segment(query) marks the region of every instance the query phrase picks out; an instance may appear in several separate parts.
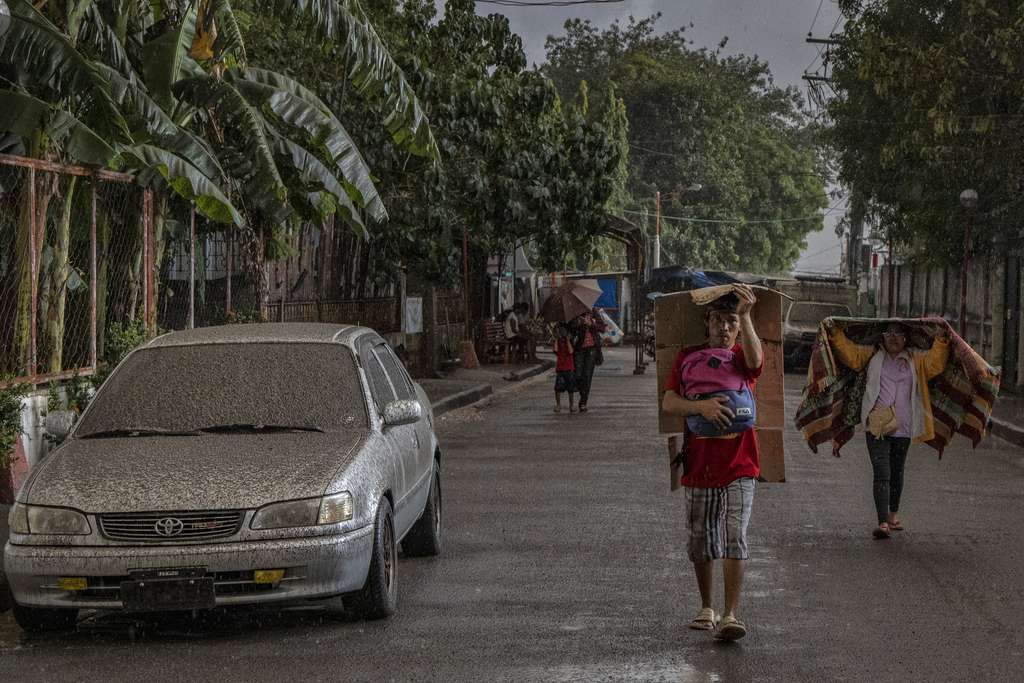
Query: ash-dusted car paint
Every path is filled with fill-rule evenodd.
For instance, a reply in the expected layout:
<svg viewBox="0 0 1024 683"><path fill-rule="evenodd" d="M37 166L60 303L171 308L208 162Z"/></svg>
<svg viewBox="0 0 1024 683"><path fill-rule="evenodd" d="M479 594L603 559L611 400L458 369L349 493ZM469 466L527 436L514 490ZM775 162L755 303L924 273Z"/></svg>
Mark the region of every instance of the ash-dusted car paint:
<svg viewBox="0 0 1024 683"><path fill-rule="evenodd" d="M110 403L112 387L133 385L107 381L64 444L35 469L16 498L23 504L69 507L85 513L92 532L79 537L12 533L3 558L14 598L22 606L116 609L122 606L113 585L134 571L150 568L201 567L228 585L236 574L271 568L288 570L281 584L258 591L217 593L216 605L284 601L332 596L358 590L365 581L370 562L378 503L387 496L395 508L395 533L400 540L423 512L436 466L437 443L427 396L404 373L388 382L409 382L424 407L418 424L405 426L413 436L403 443L396 427L385 426L355 345L387 346L374 331L359 327L318 324L264 324L208 328L160 336L128 356L110 377L116 380L133 358L166 350L201 354L204 347L236 348L251 356L260 344L294 346L296 357L318 358L312 347L330 345L351 355L357 379L352 385L359 410L344 413L365 416L360 420L344 419L341 424L320 424L324 432L203 433L174 436L107 437L95 432L119 426L115 418L96 414ZM164 512L168 514L237 509L243 516L238 530L228 536L211 540L114 540L103 535L98 518L105 513ZM336 524L269 530L251 529L253 517L264 504L350 492L354 502L353 519ZM56 588L57 577L86 576L95 590L66 591ZM274 401L276 387L253 385L263 401ZM310 396L309 400L330 400L330 396ZM274 417L286 425L288 414ZM294 400L295 387L284 387ZM195 377L198 392L204 378ZM159 383L147 390L159 393ZM145 391L132 399L145 399Z"/></svg>

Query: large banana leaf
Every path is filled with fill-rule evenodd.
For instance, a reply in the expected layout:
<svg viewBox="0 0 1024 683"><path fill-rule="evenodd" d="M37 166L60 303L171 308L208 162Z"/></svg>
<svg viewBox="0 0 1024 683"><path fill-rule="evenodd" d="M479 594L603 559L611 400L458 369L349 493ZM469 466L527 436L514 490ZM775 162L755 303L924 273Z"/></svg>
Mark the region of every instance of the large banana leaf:
<svg viewBox="0 0 1024 683"><path fill-rule="evenodd" d="M104 65L111 88L111 96L133 125L139 125L158 146L187 159L213 182L219 182L225 175L224 171L216 157L204 141L186 129L176 124L148 95L141 82L131 82Z"/></svg>
<svg viewBox="0 0 1024 683"><path fill-rule="evenodd" d="M229 0L212 0L211 7L215 14L219 30L219 34L215 46L217 54L232 54L237 61L244 64L246 60L245 42L235 14Z"/></svg>
<svg viewBox="0 0 1024 683"><path fill-rule="evenodd" d="M196 29L196 16L198 0L191 0L179 24L144 44L142 52L143 62L143 72L146 84L154 100L169 110L173 102L171 87L181 76L182 62L192 44Z"/></svg>
<svg viewBox="0 0 1024 683"><path fill-rule="evenodd" d="M223 192L200 171L185 160L170 152L150 145L138 145L122 149L122 155L127 164L139 172L139 181L144 184L151 182L154 173L158 174L174 191L187 200L194 201L198 211L212 220L223 223L233 223L241 227L242 220L237 210Z"/></svg>
<svg viewBox="0 0 1024 683"><path fill-rule="evenodd" d="M202 109L211 109L217 112L221 125L233 129L233 139L244 141L235 143L237 153L231 156L233 163L226 164L232 176L242 179L251 188L247 193L261 207L272 210L271 203L283 204L287 198L287 189L277 167L266 134L266 124L258 110L253 107L232 84L208 75L179 80L172 90L182 100Z"/></svg>
<svg viewBox="0 0 1024 683"><path fill-rule="evenodd" d="M109 96L108 83L94 63L83 56L64 35L26 0L7 0L11 14L11 22L6 32L0 36L0 63L18 65L18 78L22 84L42 86L54 91L58 96L74 102L76 111L87 113L90 127L110 141L126 137L127 132L123 118Z"/></svg>
<svg viewBox="0 0 1024 683"><path fill-rule="evenodd" d="M292 79L270 71L254 69L231 71L226 76L252 103L264 106L289 125L305 131L316 144L323 147L327 155L337 167L350 198L364 208L375 221L386 221L387 215L368 166L345 128L316 95Z"/></svg>
<svg viewBox="0 0 1024 683"><path fill-rule="evenodd" d="M284 137L277 136L273 144L276 152L284 157L297 172L307 189L311 186L317 189L322 188L334 196L341 219L353 228L362 239L369 239L369 235L356 207L350 199L337 179L324 164L307 150Z"/></svg>
<svg viewBox="0 0 1024 683"><path fill-rule="evenodd" d="M105 58L106 63L124 77L134 83L140 80L126 49L114 30L107 22L101 11L91 1L87 6L87 10L81 28L79 42L83 42L94 48L101 55Z"/></svg>
<svg viewBox="0 0 1024 683"><path fill-rule="evenodd" d="M359 4L356 0L256 0L256 5L282 16L299 16L311 21L321 35L328 38L345 50L351 66L348 78L366 95L380 100L389 111L385 124L395 143L415 154L439 159L440 155L426 116L418 99L400 67L396 64Z"/></svg>
<svg viewBox="0 0 1024 683"><path fill-rule="evenodd" d="M57 142L68 157L78 162L92 165L107 166L116 156L115 150L95 131L68 112L52 106L48 103L26 94L8 90L0 90L0 99L4 104L0 109L0 130L14 133L25 138L31 138L37 131L45 131L51 139Z"/></svg>

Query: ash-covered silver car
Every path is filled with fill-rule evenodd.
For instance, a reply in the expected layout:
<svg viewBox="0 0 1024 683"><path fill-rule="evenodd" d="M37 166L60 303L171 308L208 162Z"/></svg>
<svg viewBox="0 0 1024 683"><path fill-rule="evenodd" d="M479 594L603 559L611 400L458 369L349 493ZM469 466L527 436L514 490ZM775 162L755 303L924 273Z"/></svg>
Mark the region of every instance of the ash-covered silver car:
<svg viewBox="0 0 1024 683"><path fill-rule="evenodd" d="M10 539L4 550L4 565L16 605L13 616L28 631L72 627L80 609L189 610L252 603L280 603L322 598L329 609L352 610L368 618L388 617L396 608L398 543L406 555L437 555L442 547L440 455L428 399L380 335L364 327L317 324L268 324L224 326L167 334L132 352L107 379L64 443L35 468L10 512Z"/></svg>

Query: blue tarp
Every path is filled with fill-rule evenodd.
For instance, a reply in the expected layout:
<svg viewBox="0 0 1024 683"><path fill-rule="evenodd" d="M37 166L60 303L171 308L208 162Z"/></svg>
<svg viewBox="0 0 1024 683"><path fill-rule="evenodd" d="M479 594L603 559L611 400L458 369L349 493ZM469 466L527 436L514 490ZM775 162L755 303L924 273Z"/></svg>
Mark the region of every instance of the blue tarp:
<svg viewBox="0 0 1024 683"><path fill-rule="evenodd" d="M596 307L607 309L618 309L617 288L617 278L598 278L597 280L602 292L602 294L595 304Z"/></svg>

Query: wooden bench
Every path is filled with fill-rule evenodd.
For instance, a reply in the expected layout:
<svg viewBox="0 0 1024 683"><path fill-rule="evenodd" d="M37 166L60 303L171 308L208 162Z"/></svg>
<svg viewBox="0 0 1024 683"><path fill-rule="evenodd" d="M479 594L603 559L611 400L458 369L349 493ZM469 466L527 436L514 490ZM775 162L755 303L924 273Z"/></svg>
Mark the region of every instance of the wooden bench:
<svg viewBox="0 0 1024 683"><path fill-rule="evenodd" d="M505 334L503 323L498 321L490 320L484 322L483 333L483 354L485 359L495 358L501 356L505 365L509 364L511 343Z"/></svg>

